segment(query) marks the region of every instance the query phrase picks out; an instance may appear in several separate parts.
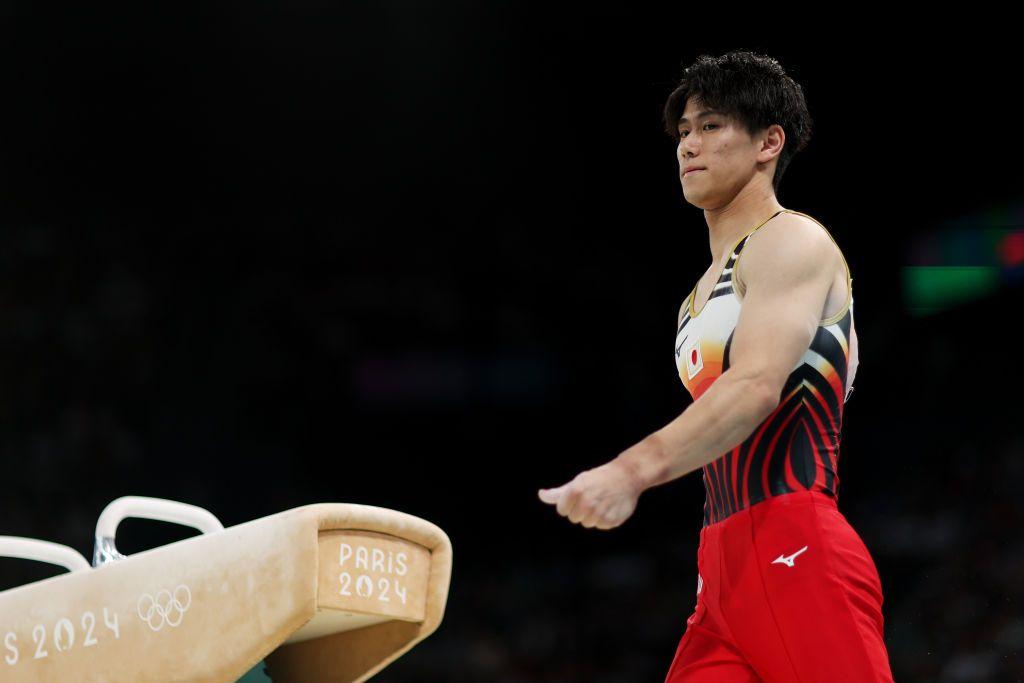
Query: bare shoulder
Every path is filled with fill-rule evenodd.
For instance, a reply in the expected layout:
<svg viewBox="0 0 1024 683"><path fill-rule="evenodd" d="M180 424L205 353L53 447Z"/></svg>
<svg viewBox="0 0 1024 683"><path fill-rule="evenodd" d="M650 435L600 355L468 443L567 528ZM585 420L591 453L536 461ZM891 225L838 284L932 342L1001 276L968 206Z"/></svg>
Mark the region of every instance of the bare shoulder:
<svg viewBox="0 0 1024 683"><path fill-rule="evenodd" d="M840 251L830 234L821 224L804 215L786 212L777 216L757 230L747 241L735 268L736 277L745 285L767 278L775 281L829 276L842 267Z"/></svg>

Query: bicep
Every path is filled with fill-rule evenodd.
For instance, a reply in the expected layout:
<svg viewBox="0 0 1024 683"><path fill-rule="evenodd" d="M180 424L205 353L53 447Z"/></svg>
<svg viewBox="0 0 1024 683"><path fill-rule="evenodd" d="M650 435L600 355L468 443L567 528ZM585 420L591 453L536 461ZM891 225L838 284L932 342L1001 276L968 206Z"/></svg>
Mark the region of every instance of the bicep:
<svg viewBox="0 0 1024 683"><path fill-rule="evenodd" d="M813 232L802 227L776 231L763 235L754 249L744 250L744 281L747 287L730 351L730 370L756 380L778 397L788 377L809 347L819 325L834 273L836 253L830 242L815 228Z"/></svg>

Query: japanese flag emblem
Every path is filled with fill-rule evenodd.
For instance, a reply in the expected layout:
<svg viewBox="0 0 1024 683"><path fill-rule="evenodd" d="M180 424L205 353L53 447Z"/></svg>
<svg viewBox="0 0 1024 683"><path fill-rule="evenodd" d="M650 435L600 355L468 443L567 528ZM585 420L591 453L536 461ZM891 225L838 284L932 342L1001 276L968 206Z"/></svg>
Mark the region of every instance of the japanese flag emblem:
<svg viewBox="0 0 1024 683"><path fill-rule="evenodd" d="M684 349L684 354L688 379L692 379L703 369L703 360L700 348L699 339L695 339L688 347Z"/></svg>

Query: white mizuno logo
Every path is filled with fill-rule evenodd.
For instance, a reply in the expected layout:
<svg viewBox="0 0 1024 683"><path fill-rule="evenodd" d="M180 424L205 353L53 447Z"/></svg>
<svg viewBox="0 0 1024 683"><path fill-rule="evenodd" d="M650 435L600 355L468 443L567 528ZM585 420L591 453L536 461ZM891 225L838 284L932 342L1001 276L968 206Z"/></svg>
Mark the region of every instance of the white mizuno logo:
<svg viewBox="0 0 1024 683"><path fill-rule="evenodd" d="M793 567L795 558L808 549L808 546L804 546L804 547L789 556L781 555L771 563L778 563L787 565L789 567Z"/></svg>

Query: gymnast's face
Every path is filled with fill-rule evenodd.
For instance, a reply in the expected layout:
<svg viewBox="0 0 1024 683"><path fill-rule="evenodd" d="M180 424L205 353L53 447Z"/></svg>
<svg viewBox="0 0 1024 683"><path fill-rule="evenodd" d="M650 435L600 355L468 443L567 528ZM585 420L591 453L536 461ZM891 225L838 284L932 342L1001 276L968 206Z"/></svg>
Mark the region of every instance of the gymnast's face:
<svg viewBox="0 0 1024 683"><path fill-rule="evenodd" d="M688 203L706 210L716 209L728 204L749 184L762 165L760 161L763 135L752 137L740 122L727 115L711 110L694 97L690 97L678 122L680 137L677 149L680 180L684 196Z"/></svg>

